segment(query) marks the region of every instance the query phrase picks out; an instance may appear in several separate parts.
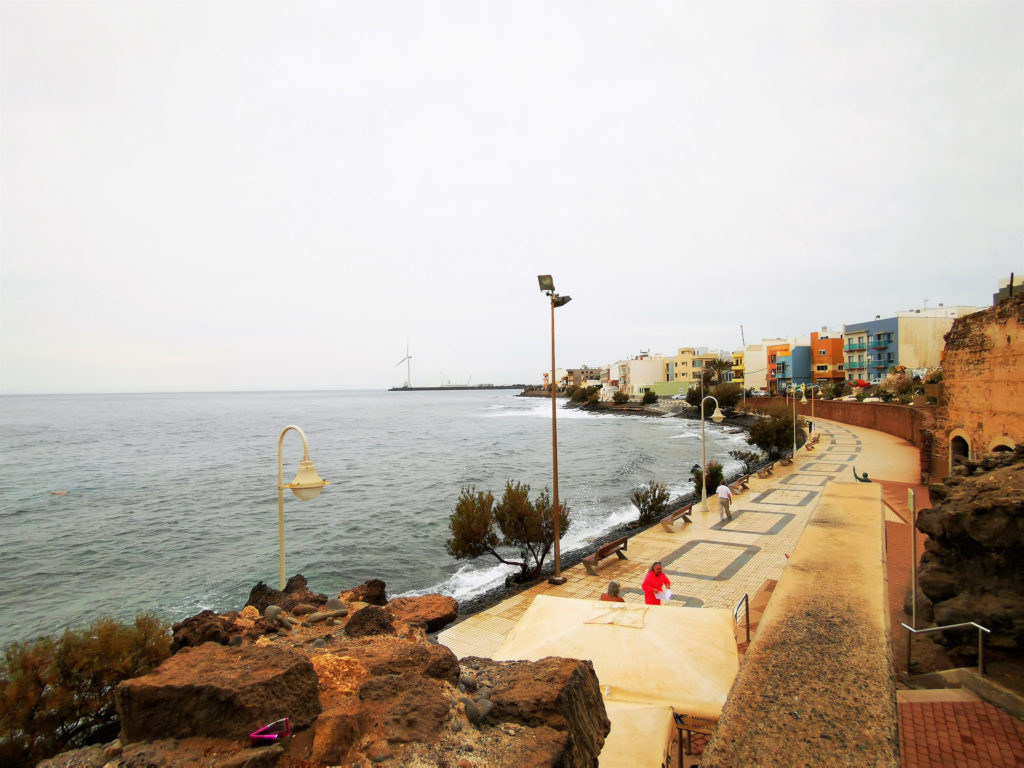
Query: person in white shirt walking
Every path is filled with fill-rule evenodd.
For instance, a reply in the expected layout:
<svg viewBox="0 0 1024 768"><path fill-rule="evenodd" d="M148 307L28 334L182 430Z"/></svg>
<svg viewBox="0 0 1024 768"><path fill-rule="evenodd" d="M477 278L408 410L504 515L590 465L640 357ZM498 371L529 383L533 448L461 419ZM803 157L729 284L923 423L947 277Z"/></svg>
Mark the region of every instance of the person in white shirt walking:
<svg viewBox="0 0 1024 768"><path fill-rule="evenodd" d="M724 483L719 485L716 491L719 501L720 520L722 519L733 520L730 511L730 506L732 499L732 494L731 489Z"/></svg>

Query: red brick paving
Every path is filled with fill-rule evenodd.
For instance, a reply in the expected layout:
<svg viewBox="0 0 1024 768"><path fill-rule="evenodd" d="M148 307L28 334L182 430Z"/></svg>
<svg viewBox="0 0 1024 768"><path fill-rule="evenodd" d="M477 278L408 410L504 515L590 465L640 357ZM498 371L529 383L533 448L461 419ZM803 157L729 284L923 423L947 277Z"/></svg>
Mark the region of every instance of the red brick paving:
<svg viewBox="0 0 1024 768"><path fill-rule="evenodd" d="M903 768L958 768L963 765L972 768L1011 768L1024 766L1024 723L985 702L901 702L898 706L900 745Z"/></svg>

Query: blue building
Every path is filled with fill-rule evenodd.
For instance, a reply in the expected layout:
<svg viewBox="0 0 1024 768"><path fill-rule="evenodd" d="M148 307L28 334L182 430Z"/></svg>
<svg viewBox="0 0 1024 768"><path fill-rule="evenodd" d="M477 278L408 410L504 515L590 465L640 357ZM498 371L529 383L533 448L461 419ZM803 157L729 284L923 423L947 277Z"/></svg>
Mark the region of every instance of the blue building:
<svg viewBox="0 0 1024 768"><path fill-rule="evenodd" d="M844 326L844 369L848 383L860 379L876 383L886 376L890 368L899 364L899 320L896 316L857 324Z"/></svg>

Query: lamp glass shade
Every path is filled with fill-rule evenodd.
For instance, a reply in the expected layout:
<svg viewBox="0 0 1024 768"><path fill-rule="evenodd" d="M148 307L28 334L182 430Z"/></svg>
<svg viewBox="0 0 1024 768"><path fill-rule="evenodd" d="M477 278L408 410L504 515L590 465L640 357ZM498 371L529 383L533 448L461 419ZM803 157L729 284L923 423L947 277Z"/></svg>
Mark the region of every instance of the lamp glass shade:
<svg viewBox="0 0 1024 768"><path fill-rule="evenodd" d="M801 401L800 399L801 404L806 404L808 401L806 397L806 392L802 393Z"/></svg>
<svg viewBox="0 0 1024 768"><path fill-rule="evenodd" d="M285 486L291 489L300 500L310 500L319 496L323 488L329 481L323 480L318 474L312 461L304 458L300 463L297 473L293 481Z"/></svg>
<svg viewBox="0 0 1024 768"><path fill-rule="evenodd" d="M555 295L552 300L555 307L559 307L563 306L571 301L571 296L563 296Z"/></svg>
<svg viewBox="0 0 1024 768"><path fill-rule="evenodd" d="M721 423L725 418L720 409L720 408L716 407L711 417L712 421L716 423Z"/></svg>
<svg viewBox="0 0 1024 768"><path fill-rule="evenodd" d="M538 275L538 279L541 291L553 292L555 290L552 277L551 275Z"/></svg>

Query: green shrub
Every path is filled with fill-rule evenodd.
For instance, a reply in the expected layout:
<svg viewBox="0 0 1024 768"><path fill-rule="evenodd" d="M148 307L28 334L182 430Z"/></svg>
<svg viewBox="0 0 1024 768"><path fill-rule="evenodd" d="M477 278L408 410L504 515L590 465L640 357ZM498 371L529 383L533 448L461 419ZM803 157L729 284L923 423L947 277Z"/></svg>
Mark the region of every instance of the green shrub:
<svg viewBox="0 0 1024 768"><path fill-rule="evenodd" d="M746 474L752 473L757 466L765 460L765 455L760 451L741 451L736 450L729 451L729 455L734 459L742 463Z"/></svg>
<svg viewBox="0 0 1024 768"><path fill-rule="evenodd" d="M778 459L784 453L793 449L793 419L791 415L780 417L771 417L752 424L747 442L756 446L767 455L770 460ZM799 421L798 427L802 426Z"/></svg>
<svg viewBox="0 0 1024 768"><path fill-rule="evenodd" d="M656 403L658 400L658 395L652 390L647 390L644 394L642 398L642 404L646 405Z"/></svg>
<svg viewBox="0 0 1024 768"><path fill-rule="evenodd" d="M723 467L721 463L714 459L707 461L707 477L705 487L708 496L713 495L719 485L723 482L724 476ZM695 486L695 490L699 492L701 488L701 482L703 478L703 473L702 469L699 465L695 465L691 471Z"/></svg>
<svg viewBox="0 0 1024 768"><path fill-rule="evenodd" d="M743 391L741 385L734 383L721 383L713 386L710 392L718 401L720 408L734 408L739 402ZM713 402L709 400L705 406L706 412L709 408L713 412Z"/></svg>
<svg viewBox="0 0 1024 768"><path fill-rule="evenodd" d="M669 494L664 484L651 480L647 486L634 491L631 498L632 502L638 509L640 514L637 521L639 525L647 524L663 516L669 500Z"/></svg>
<svg viewBox="0 0 1024 768"><path fill-rule="evenodd" d="M63 635L42 637L30 642L15 643L5 647L0 665L0 763L11 768L34 765L41 760L67 750L87 745L97 738L113 738L116 734L118 717L114 702L114 690L121 681L148 673L170 655L170 627L151 614L136 616L133 626L108 618L99 618L87 629L66 631Z"/></svg>
<svg viewBox="0 0 1024 768"><path fill-rule="evenodd" d="M630 398L628 394L620 390L615 392L612 397L613 402L616 404L624 404L628 402Z"/></svg>
<svg viewBox="0 0 1024 768"><path fill-rule="evenodd" d="M493 494L477 492L474 487L464 487L449 521L452 536L445 544L448 553L457 559L471 559L488 553L500 562L519 567L518 580L524 581L538 574L554 543L554 506L547 489L542 490L535 502L529 500L530 485L508 481L501 501L495 506ZM570 527L569 508L564 502L559 502L559 534L563 537ZM507 559L498 547L515 549L520 557L518 561Z"/></svg>

